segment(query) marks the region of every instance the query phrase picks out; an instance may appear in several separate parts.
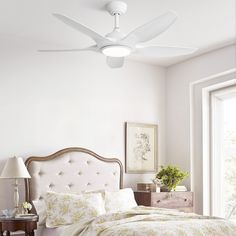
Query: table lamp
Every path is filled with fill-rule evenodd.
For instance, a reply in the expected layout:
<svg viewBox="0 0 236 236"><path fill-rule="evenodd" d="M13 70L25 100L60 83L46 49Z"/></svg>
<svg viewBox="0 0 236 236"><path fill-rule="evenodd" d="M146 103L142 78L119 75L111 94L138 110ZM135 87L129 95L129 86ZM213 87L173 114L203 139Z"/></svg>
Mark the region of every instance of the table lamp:
<svg viewBox="0 0 236 236"><path fill-rule="evenodd" d="M19 213L19 200L18 183L18 179L27 178L31 178L27 169L24 163L22 158L18 157L12 157L14 158L9 158L6 163L0 176L0 178L15 179L14 190L14 200L15 214Z"/></svg>

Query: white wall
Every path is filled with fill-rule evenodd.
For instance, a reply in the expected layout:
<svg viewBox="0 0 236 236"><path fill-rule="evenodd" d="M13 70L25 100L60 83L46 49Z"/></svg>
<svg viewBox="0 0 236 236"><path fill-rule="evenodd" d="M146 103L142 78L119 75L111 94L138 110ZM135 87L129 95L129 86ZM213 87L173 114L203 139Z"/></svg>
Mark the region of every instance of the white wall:
<svg viewBox="0 0 236 236"><path fill-rule="evenodd" d="M42 54L16 49L0 53L0 162L0 171L8 157L15 155L25 158L31 155L46 155L69 146L78 146L88 148L105 157L118 157L124 165L124 121L136 122L155 123L159 124L159 156L164 160L165 154L165 69L134 62L126 62L124 68L115 70L107 67L104 57L96 54ZM13 189L9 180L0 180L0 209L11 206ZM130 174L125 176L125 186L135 187L138 181L149 181L153 175L140 175ZM21 186L22 191L24 186Z"/></svg>
<svg viewBox="0 0 236 236"><path fill-rule="evenodd" d="M127 61L124 68L116 70L108 68L103 57L95 54L42 54L17 49L2 51L0 57L0 171L8 157L15 155L25 157L32 155L47 155L65 147L74 146L79 146L91 149L101 155L108 157L118 157L124 164L124 121L154 123L159 124L159 145L158 156L164 164L167 150L167 162L181 166L185 170L190 171L190 154L189 89L190 83L211 75L233 68L236 64L235 53L235 46L231 46L192 59L168 68L167 75L165 69L140 63ZM9 180L0 180L0 209L10 206L12 201L12 190ZM125 176L125 186L131 186L135 188L137 181L149 181L152 175L140 175L130 174ZM165 138L165 125L167 129L167 138ZM164 112L167 106L167 116Z"/></svg>
<svg viewBox="0 0 236 236"><path fill-rule="evenodd" d="M167 73L167 83L166 87L167 91L167 108L166 112L167 121L166 125L167 129L167 136L166 140L167 148L166 160L169 163L178 165L185 170L190 172L190 138L190 85L195 82L202 79L231 69L236 67L236 46L235 45L227 47L203 55L173 66L168 68ZM199 174L199 179L196 184L199 192L195 194L197 202L203 203L198 198L202 193L202 182L201 173L202 166L199 166L199 172L196 173L196 179ZM197 210L200 214L203 207L198 205ZM189 179L185 182L190 189L190 183Z"/></svg>

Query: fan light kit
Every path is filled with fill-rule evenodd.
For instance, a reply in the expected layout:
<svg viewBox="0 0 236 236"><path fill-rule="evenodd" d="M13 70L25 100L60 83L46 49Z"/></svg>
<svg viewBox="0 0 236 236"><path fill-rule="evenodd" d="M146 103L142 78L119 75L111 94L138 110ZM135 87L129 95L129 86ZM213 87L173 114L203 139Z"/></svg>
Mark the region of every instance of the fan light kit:
<svg viewBox="0 0 236 236"><path fill-rule="evenodd" d="M113 31L109 33L105 37L99 34L89 28L66 16L57 13L52 14L57 18L64 23L78 31L88 36L94 40L96 44L91 46L87 48L79 49L70 49L48 50L38 50L41 52L68 52L91 51L102 53L107 57L107 64L112 68L118 68L123 66L124 62L124 58L132 54L143 54L158 58L161 57L170 57L190 54L194 53L197 49L196 48L178 47L145 46L142 43L152 40L165 31L176 21L177 17L175 13L171 11L168 12L137 28L130 33L126 35L120 31L119 19L121 15L125 14L127 10L127 3L120 1L110 1L106 6L107 11L114 17L114 27Z"/></svg>
<svg viewBox="0 0 236 236"><path fill-rule="evenodd" d="M123 57L127 56L131 53L131 49L129 47L120 45L114 45L110 46L106 46L101 49L103 54L107 56L114 57Z"/></svg>

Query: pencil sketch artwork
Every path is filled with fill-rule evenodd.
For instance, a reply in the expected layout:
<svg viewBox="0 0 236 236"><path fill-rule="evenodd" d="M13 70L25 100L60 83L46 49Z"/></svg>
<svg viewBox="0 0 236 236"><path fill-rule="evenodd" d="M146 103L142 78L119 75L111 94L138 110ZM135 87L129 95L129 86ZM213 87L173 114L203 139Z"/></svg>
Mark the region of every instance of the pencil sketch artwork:
<svg viewBox="0 0 236 236"><path fill-rule="evenodd" d="M134 155L136 160L143 161L148 161L148 157L147 153L151 151L151 148L149 139L149 135L145 133L139 133L141 134L135 133L136 143L135 147L133 149Z"/></svg>
<svg viewBox="0 0 236 236"><path fill-rule="evenodd" d="M126 173L142 173L155 172L157 164L157 154L156 156L157 150L156 146L157 140L156 138L157 134L157 125L146 124L134 123L126 123Z"/></svg>

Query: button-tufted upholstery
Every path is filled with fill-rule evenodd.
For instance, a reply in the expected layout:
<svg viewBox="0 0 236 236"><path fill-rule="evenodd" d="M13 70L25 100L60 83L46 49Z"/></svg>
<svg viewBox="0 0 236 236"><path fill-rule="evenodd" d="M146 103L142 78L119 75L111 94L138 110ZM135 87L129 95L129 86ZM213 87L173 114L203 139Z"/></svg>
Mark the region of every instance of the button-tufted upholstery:
<svg viewBox="0 0 236 236"><path fill-rule="evenodd" d="M110 190L118 190L122 185L122 175L123 173L122 166L119 160L115 159L109 159L103 158L92 152L86 149L78 148L67 148L69 149L64 149L50 156L44 157L31 157L26 162L27 167L31 176L28 183L26 183L26 191L30 190L27 199L28 200L42 200L46 192L49 190L60 192L65 192L78 193L82 191L103 189Z"/></svg>

